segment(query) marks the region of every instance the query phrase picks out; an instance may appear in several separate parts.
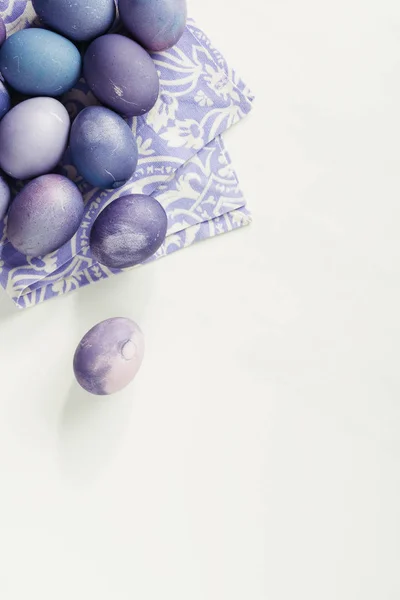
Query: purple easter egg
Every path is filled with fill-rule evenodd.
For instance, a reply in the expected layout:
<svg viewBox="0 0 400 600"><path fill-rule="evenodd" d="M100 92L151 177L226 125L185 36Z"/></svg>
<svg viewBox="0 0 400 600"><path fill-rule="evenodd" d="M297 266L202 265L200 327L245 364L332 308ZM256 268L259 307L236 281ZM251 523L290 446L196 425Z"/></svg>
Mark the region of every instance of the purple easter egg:
<svg viewBox="0 0 400 600"><path fill-rule="evenodd" d="M10 189L7 183L4 178L0 174L0 221L5 217L10 201L11 196Z"/></svg>
<svg viewBox="0 0 400 600"><path fill-rule="evenodd" d="M10 110L11 106L11 99L8 91L2 82L0 80L0 119L2 119L5 114Z"/></svg>
<svg viewBox="0 0 400 600"><path fill-rule="evenodd" d="M145 261L157 251L165 240L167 229L167 216L161 204L154 197L139 194L124 196L112 202L100 214L93 226L90 238L90 245L93 258L101 264L110 268L120 269L132 267Z"/></svg>
<svg viewBox="0 0 400 600"><path fill-rule="evenodd" d="M4 43L7 37L6 27L3 19L0 16L0 46Z"/></svg>
<svg viewBox="0 0 400 600"><path fill-rule="evenodd" d="M12 203L9 211L7 227L7 236L14 248L23 254L32 257L43 256L59 248L75 234L81 222L84 212L84 205L82 195L74 183L62 175L48 174L31 181L21 190Z"/></svg>
<svg viewBox="0 0 400 600"><path fill-rule="evenodd" d="M134 379L142 363L144 355L144 336L138 325L130 319L124 318L111 318L96 325L84 336L77 348L74 356L73 365L75 376L79 384L87 391L95 395L110 395L123 389Z"/></svg>
<svg viewBox="0 0 400 600"><path fill-rule="evenodd" d="M115 189L121 187L133 174L137 165L138 155L137 143L131 129L121 117L107 108L95 106L84 109L76 118L71 128L70 145L72 160L79 172L87 182L96 187L107 189Z"/></svg>
<svg viewBox="0 0 400 600"><path fill-rule="evenodd" d="M119 0L119 9L122 22L130 34L145 48L150 51L157 52L165 50L171 47L177 43L182 35L186 26L187 12L186 0Z"/></svg>
<svg viewBox="0 0 400 600"><path fill-rule="evenodd" d="M33 6L40 19L48 26L75 41L86 41L91 40L105 33L112 25L114 21L116 12L114 0L86 0L79 2L71 2L71 0L32 0Z"/></svg>
<svg viewBox="0 0 400 600"><path fill-rule="evenodd" d="M159 81L154 62L149 55L139 44L121 35L115 34L110 34L98 38L91 43L84 57L84 75L87 83L93 93L99 101L119 113L129 117L141 115L148 112L154 105L159 93Z"/></svg>
<svg viewBox="0 0 400 600"><path fill-rule="evenodd" d="M29 179L51 171L61 159L67 145L70 126L70 121L68 113L64 106L58 101L44 96L23 101L8 112L0 122L0 166L8 174L17 179Z"/></svg>

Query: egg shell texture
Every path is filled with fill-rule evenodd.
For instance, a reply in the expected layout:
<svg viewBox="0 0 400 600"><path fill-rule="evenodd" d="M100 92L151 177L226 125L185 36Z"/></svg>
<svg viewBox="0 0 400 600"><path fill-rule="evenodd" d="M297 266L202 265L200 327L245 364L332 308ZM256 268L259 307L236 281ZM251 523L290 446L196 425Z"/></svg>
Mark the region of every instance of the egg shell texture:
<svg viewBox="0 0 400 600"><path fill-rule="evenodd" d="M9 186L5 179L0 174L0 220L2 220L6 214L10 201L11 195Z"/></svg>
<svg viewBox="0 0 400 600"><path fill-rule="evenodd" d="M98 324L85 335L78 346L74 357L73 366L75 375L78 382L85 390L96 395L108 395L121 390L132 381L141 366L144 354L144 336L138 325L129 319L125 318L112 318Z"/></svg>
<svg viewBox="0 0 400 600"><path fill-rule="evenodd" d="M96 220L91 231L90 244L92 255L99 263L111 268L128 268L144 262L156 252L165 240L167 229L167 216L161 204L154 197L138 194L125 196L114 201L104 209Z"/></svg>
<svg viewBox="0 0 400 600"><path fill-rule="evenodd" d="M150 51L158 52L170 48L178 42L184 31L186 25L187 15L187 11L186 0L119 0L119 8L122 22L131 35L144 47Z"/></svg>
<svg viewBox="0 0 400 600"><path fill-rule="evenodd" d="M58 163L64 152L67 144L70 127L70 119L67 111L61 103L53 98L42 97L29 99L20 103L8 112L0 122L0 166L8 174L17 179L29 179L51 171Z"/></svg>
<svg viewBox="0 0 400 600"><path fill-rule="evenodd" d="M128 117L141 115L147 112L155 105L159 92L159 81L154 62L149 55L140 45L126 37L116 34L110 34L98 38L91 43L84 56L84 76L91 90L100 102L108 106L117 112Z"/></svg>
<svg viewBox="0 0 400 600"><path fill-rule="evenodd" d="M74 41L87 41L104 34L107 30L111 28L115 18L116 12L114 0L33 0L33 5L35 10L42 22Z"/></svg>
<svg viewBox="0 0 400 600"><path fill-rule="evenodd" d="M0 80L0 119L10 110L11 106L11 99L8 91L2 82Z"/></svg>
<svg viewBox="0 0 400 600"><path fill-rule="evenodd" d="M120 116L107 108L94 106L86 108L76 117L71 129L70 144L72 160L79 172L85 180L94 186L106 189L114 189L122 186L133 174L137 165L138 155L137 143L129 126Z"/></svg>
<svg viewBox="0 0 400 600"><path fill-rule="evenodd" d="M10 36L0 49L0 70L4 78L13 88L22 93L32 96L59 96L73 87L80 77L82 64L81 55L72 42L56 33L44 29L32 28L19 31Z"/></svg>
<svg viewBox="0 0 400 600"><path fill-rule="evenodd" d="M7 236L12 245L20 252L28 256L36 257L45 255L59 248L75 234L81 222L84 212L84 205L82 195L74 183L62 175L50 174L39 177L30 182L21 190L12 203L9 211L7 227Z"/></svg>

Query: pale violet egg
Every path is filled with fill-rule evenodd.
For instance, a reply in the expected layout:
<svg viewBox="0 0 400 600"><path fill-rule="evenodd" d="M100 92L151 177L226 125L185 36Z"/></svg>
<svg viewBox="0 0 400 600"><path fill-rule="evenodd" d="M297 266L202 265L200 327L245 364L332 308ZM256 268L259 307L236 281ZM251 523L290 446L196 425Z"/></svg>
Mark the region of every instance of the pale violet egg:
<svg viewBox="0 0 400 600"><path fill-rule="evenodd" d="M70 127L70 121L68 113L64 106L56 99L45 97L39 97L26 100L17 105L6 114L0 122L0 167L9 175L17 179L30 179L42 174L49 173L57 164L63 155L67 145Z"/></svg>
<svg viewBox="0 0 400 600"><path fill-rule="evenodd" d="M111 318L96 325L85 335L79 344L74 355L73 366L75 376L79 384L88 392L95 395L110 395L123 389L133 380L141 366L144 355L144 336L138 325L133 321L127 318Z"/></svg>

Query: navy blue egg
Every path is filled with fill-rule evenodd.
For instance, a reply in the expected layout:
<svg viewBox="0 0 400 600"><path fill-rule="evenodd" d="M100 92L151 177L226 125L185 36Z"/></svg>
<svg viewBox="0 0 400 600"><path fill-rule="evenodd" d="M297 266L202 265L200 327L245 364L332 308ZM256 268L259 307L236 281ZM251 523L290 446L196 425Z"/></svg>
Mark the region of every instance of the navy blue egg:
<svg viewBox="0 0 400 600"><path fill-rule="evenodd" d="M84 0L72 2L71 0L33 0L33 5L36 12L42 21L45 24L69 38L75 41L88 41L103 34L110 29L116 16L116 12L114 0Z"/></svg>
<svg viewBox="0 0 400 600"><path fill-rule="evenodd" d="M11 106L11 100L8 91L2 82L0 80L0 119L10 110Z"/></svg>
<svg viewBox="0 0 400 600"><path fill-rule="evenodd" d="M84 109L76 118L71 128L70 145L72 160L78 171L87 182L96 187L107 189L113 189L121 187L133 174L137 165L138 153L136 141L130 128L120 116L107 108L95 106Z"/></svg>
<svg viewBox="0 0 400 600"><path fill-rule="evenodd" d="M31 28L19 31L10 36L0 49L0 70L4 78L13 88L22 93L32 96L59 96L73 87L80 77L81 69L81 55L73 43L58 34L47 30Z"/></svg>

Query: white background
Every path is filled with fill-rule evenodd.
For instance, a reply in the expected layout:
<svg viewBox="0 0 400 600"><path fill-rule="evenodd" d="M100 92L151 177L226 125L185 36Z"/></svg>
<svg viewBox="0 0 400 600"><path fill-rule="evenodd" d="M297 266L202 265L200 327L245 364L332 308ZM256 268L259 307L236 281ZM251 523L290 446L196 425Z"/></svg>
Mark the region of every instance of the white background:
<svg viewBox="0 0 400 600"><path fill-rule="evenodd" d="M252 227L198 245L136 271L25 312L17 312L3 294L0 305L0 599L7 600L399 600L400 596L400 372L400 4L389 0L250 0L241 3L192 0L190 11L258 95L255 112L225 138L255 218ZM73 380L71 362L76 343L92 324L111 315L136 318L146 333L146 361L133 386L110 400L95 400L79 390Z"/></svg>

